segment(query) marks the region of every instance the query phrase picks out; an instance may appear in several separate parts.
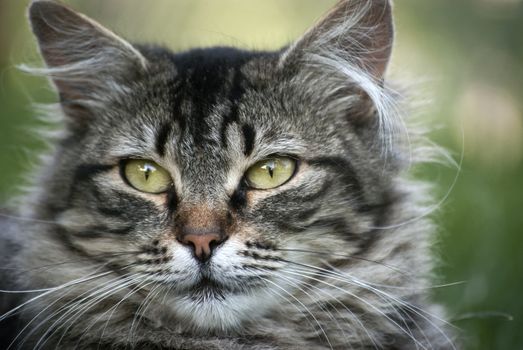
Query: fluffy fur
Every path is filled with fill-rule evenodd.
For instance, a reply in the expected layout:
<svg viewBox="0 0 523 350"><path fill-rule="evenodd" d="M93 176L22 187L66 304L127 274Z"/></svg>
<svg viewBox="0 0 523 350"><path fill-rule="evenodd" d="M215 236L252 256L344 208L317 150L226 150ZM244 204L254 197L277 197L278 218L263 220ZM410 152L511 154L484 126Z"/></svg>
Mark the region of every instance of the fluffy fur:
<svg viewBox="0 0 523 350"><path fill-rule="evenodd" d="M405 168L418 161L415 138L408 140L398 95L383 78L391 52L393 33L391 6L387 0L343 0L296 43L277 52L255 52L218 47L175 53L161 47L130 44L97 23L54 1L41 0L31 3L28 16L47 67L24 69L50 78L58 91L65 126L19 212L3 216L1 227L5 243L1 323L6 331L1 345L12 348L121 349L454 349L441 311L426 299L431 267L430 248L433 227L425 215L431 203L426 186L409 180ZM120 163L126 159L151 159L169 171L174 186L165 194L147 194L131 188L120 176ZM298 170L289 182L272 190L250 190L244 180L244 172L255 163L277 153L298 159ZM175 239L187 221L203 225L211 221L228 237L203 264L193 257L192 250ZM426 147L423 158L433 158Z"/></svg>

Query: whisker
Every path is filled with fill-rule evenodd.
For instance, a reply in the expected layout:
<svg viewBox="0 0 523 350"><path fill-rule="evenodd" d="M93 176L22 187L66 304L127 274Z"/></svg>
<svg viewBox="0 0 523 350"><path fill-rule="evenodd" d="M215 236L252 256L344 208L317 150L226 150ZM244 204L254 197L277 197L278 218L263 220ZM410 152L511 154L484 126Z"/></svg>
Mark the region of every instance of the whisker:
<svg viewBox="0 0 523 350"><path fill-rule="evenodd" d="M66 307L61 309L66 312L56 320L52 324L40 339L35 348L36 349L43 347L48 340L68 322L71 323L62 333L57 345L58 346L67 332L74 324L76 320L105 298L127 287L134 277L130 272L128 277L123 278L120 276L108 284L106 284L100 288L100 286L96 286L87 292L82 294ZM86 293L91 292L90 294L80 300L77 299Z"/></svg>
<svg viewBox="0 0 523 350"><path fill-rule="evenodd" d="M331 256L338 257L346 259L359 260L373 263L387 268L407 277L412 278L406 271L404 271L397 267L381 262L366 258L354 255L348 255L329 252L316 251L303 249L283 248L273 248L277 251L297 252L327 256Z"/></svg>
<svg viewBox="0 0 523 350"><path fill-rule="evenodd" d="M292 285L297 289L302 292L310 298L322 311L326 312L331 320L336 323L337 326L339 330L343 333L344 333L343 329L340 325L338 321L332 314L329 310L325 309L326 308L322 305L321 305L318 298L315 298L302 287L306 287L308 290L312 291L312 289L308 285L300 286L299 281L300 283L299 279L288 277L290 276L284 276L280 273L281 274L276 274L279 278L283 279ZM318 293L314 292L316 295L316 297L319 297ZM333 305L329 303L331 307Z"/></svg>
<svg viewBox="0 0 523 350"><path fill-rule="evenodd" d="M262 279L271 284L277 288L281 290L292 298L299 304L309 313L316 323L324 336L330 348L333 349L332 345L325 331L321 325L321 324L310 310L298 299L293 295L283 288L277 284L268 279L264 278L262 278Z"/></svg>
<svg viewBox="0 0 523 350"><path fill-rule="evenodd" d="M323 263L333 269L331 270L326 269L310 265L297 263L298 262L294 262L287 260L283 260L293 264L301 265L303 267L312 269L321 273L324 273L330 277L335 279L338 278L343 278L339 281L343 281L349 283L355 282L359 286L365 288L372 288L371 286L372 284L366 282L347 273L343 272L332 271L337 269L326 262ZM455 326L438 317L425 311L420 309L421 312L425 312L428 315L435 318L439 321L446 323L447 325L455 327ZM384 293L384 292L374 288L374 291L378 291ZM348 280L345 278L349 278Z"/></svg>
<svg viewBox="0 0 523 350"><path fill-rule="evenodd" d="M354 283L358 286L370 291L381 298L381 299L385 298L389 299L411 311L426 321L432 326L441 334L446 338L447 342L454 347L454 345L450 339L444 331L429 318L429 316L443 323L448 326L456 328L455 326L442 319L438 316L424 310L417 306L407 302L384 291L374 287L370 285L365 281L347 274L342 274L341 272L337 274L340 274L342 276L346 275L350 277L353 283ZM416 326L425 338L427 338L423 330L412 317L405 312L407 316ZM341 279L335 277L329 276L334 279L339 280ZM397 308L394 304L390 303L395 309ZM432 347L429 341L426 342ZM346 281L344 278L340 281ZM333 266L332 268L336 270ZM401 312L401 309L398 311Z"/></svg>
<svg viewBox="0 0 523 350"><path fill-rule="evenodd" d="M146 296L140 304L134 315L133 320L130 327L127 338L129 343L133 342L132 341L132 335L134 330L135 324L138 318L138 320L137 324L139 323L143 316L141 314L146 312L146 309L150 304L153 300L153 296L155 296L156 290L158 290L161 286L161 282L155 281L157 282L152 282L153 286L151 290L148 292ZM145 309L143 312L142 309L145 305ZM150 300L148 304L148 299ZM142 316L137 316L140 315Z"/></svg>
<svg viewBox="0 0 523 350"><path fill-rule="evenodd" d="M49 304L39 312L28 322L25 325L17 334L7 348L7 350L9 350L12 346L16 344L16 342L29 327L32 323L38 319L44 312L50 308L57 302L63 298L69 293L72 291L69 289L64 289L66 290L61 290L58 298L56 298L53 302ZM26 340L33 332L30 332L21 342L18 347L19 349L24 344Z"/></svg>
<svg viewBox="0 0 523 350"><path fill-rule="evenodd" d="M411 329L405 319L405 317L413 323L415 327L419 330L425 339L432 349L432 346L428 340L424 332L417 322L406 312L399 308L389 300L380 295L377 296L382 300L387 303L388 307L392 309L398 318L400 322L404 325L405 329L408 333L410 338L414 340L414 335ZM354 285L351 280L343 280L338 278L334 278L330 275L323 272L319 273L314 271L313 276L318 274L323 277L332 278L336 280L340 281ZM415 345L417 350L419 348L417 342ZM301 270L302 273L308 273L305 271Z"/></svg>
<svg viewBox="0 0 523 350"><path fill-rule="evenodd" d="M4 213L0 213L0 217L3 217L7 219L11 219L19 221L29 222L32 223L51 224L55 225L59 223L57 221L38 219L30 217L26 217L17 215L13 215Z"/></svg>
<svg viewBox="0 0 523 350"><path fill-rule="evenodd" d="M438 202L426 208L424 212L412 218L399 223L385 226L372 227L372 229L381 230L387 230L394 229L402 227L406 225L412 224L430 215L443 206L444 203L449 199L457 184L461 174L462 169L465 156L465 136L463 128L461 131L461 150L459 162L457 163L453 160L451 156L448 156L456 168L456 173L446 193L442 196Z"/></svg>
<svg viewBox="0 0 523 350"><path fill-rule="evenodd" d="M425 320L436 329L439 333L443 335L448 343L452 345L453 349L455 349L454 345L450 338L448 338L447 334L431 320L425 315L427 315L445 324L455 327L455 326L443 320L436 315L434 315L420 308L405 302L394 297L380 290L367 285L360 280L356 279L352 276L344 274L335 273L332 271L317 267L288 261L288 262L302 266L317 271L323 272L331 278L339 280L346 283L356 283L356 285L364 288L374 293L379 296L383 296L388 298L394 301L400 305L405 307L416 314L421 317ZM352 279L347 280L345 276L346 275ZM323 283L327 283L326 281L320 281ZM339 278L343 278L340 280Z"/></svg>
<svg viewBox="0 0 523 350"><path fill-rule="evenodd" d="M395 326L406 335L410 337L409 330L405 329L389 316L381 310L371 303L370 303L357 295L353 293L343 289L340 287L329 283L320 279L311 276L309 278L318 282L326 285L341 291L362 302L368 306L372 309L385 317L389 322ZM294 264L301 266L312 268L311 266L286 260L282 260L289 263ZM411 337L412 340L423 349L427 350L427 348L416 339Z"/></svg>
<svg viewBox="0 0 523 350"><path fill-rule="evenodd" d="M374 288L364 280L360 279L345 273L340 272L336 272L337 276L345 279L345 275L350 278L360 286L368 289L377 293L384 293L388 295L388 297L393 298L393 297L389 295L385 292L381 290ZM434 318L439 321L447 325L452 327L457 328L456 326L440 318L436 315L430 313L414 305L410 305L407 302L397 299L394 300L400 303L406 303L403 305L414 309L424 313L429 316ZM335 270L337 268L331 267ZM423 316L422 314L418 316ZM328 265L328 263L325 264Z"/></svg>
<svg viewBox="0 0 523 350"><path fill-rule="evenodd" d="M129 281L125 287L120 289L123 289L133 285L135 285L124 297L113 306L100 315L88 326L79 339L76 344L76 347L79 347L83 338L92 327L103 317L109 312L110 313L106 320L100 336L100 343L103 338L103 336L110 321L114 313L119 306L126 300L131 296L137 292L140 288L145 287L153 282L147 283L147 279L143 279L143 276L138 276L133 279Z"/></svg>
<svg viewBox="0 0 523 350"><path fill-rule="evenodd" d="M49 225L53 225L60 226L60 223L58 221L41 219L29 217L20 216L2 213L0 213L0 217L3 217L7 219L10 219L23 222L35 223ZM95 230L89 230L89 232L97 234L106 235L113 235L115 234L108 231L102 231L98 229Z"/></svg>
<svg viewBox="0 0 523 350"><path fill-rule="evenodd" d="M115 253L107 253L92 255L78 259L57 262L52 264L44 265L38 267L33 269L20 269L5 267L0 269L0 270L4 270L17 271L21 273L38 271L44 269L52 268L57 266L76 263L85 261L92 262L92 258L107 258L123 256L128 255L133 255L143 253L143 251L136 250L136 251L121 252ZM0 293L29 293L33 291L27 291L21 290L17 291L7 290L0 290ZM39 291L43 291L46 289L36 290Z"/></svg>
<svg viewBox="0 0 523 350"><path fill-rule="evenodd" d="M31 330L24 338L21 344L22 344L35 332L44 324L49 320L58 315L65 307L78 298L88 293L93 290L101 288L100 286L96 286L81 294L75 299L69 302L47 317ZM60 298L56 299L51 303L49 304L42 310L27 324L25 326L17 337L12 341L13 345L15 341L29 326L29 325L48 309L58 302L61 299L66 296L68 292L71 292L71 290L66 290L64 294ZM117 277L112 279L105 283L106 284L119 279L121 277ZM106 265L111 262L108 262L104 264L103 263L102 267ZM127 268L133 265L131 264L124 268ZM109 273L113 273L113 271L109 271ZM77 285L75 284L73 287Z"/></svg>
<svg viewBox="0 0 523 350"><path fill-rule="evenodd" d="M13 345L16 341L31 324L38 319L39 316L49 309L55 304L65 297L69 293L73 291L66 289L59 298L55 299L54 301L50 303L44 308L27 323L15 338L12 342L8 349ZM70 304L68 301L64 306L53 312L33 328L24 338L19 345L20 348L25 342L33 334L43 325L61 312L66 306ZM91 290L97 289L100 287L98 286L90 289ZM118 279L118 277L111 280L109 281L114 281Z"/></svg>
<svg viewBox="0 0 523 350"><path fill-rule="evenodd" d="M347 339L347 336L343 328L338 321L332 314L329 310L325 309L324 305L321 305L319 301L321 298L318 292L312 290L316 289L323 294L327 294L324 291L312 285L308 284L303 284L307 289L315 293L318 298L316 299L314 298L300 286L300 280L296 278L293 278L289 276L285 276L281 273L274 274L279 278L284 279L296 288L306 294L312 300L313 300L316 305L325 312L326 312L329 317L336 325L343 335L344 338ZM322 300L330 306L337 311L338 316L342 317L340 311L335 308L333 304L328 301ZM346 343L353 349L352 345ZM340 301L333 297L335 299L339 302Z"/></svg>
<svg viewBox="0 0 523 350"><path fill-rule="evenodd" d="M304 310L300 309L293 301L287 297L290 294L287 292L283 294L271 288L264 288L263 291L271 296L276 296L284 300L296 309L307 321L312 329L314 329L314 325L312 321L310 319L310 314L304 312ZM268 285L268 281L265 277L260 277L260 279L264 282L267 287Z"/></svg>
<svg viewBox="0 0 523 350"><path fill-rule="evenodd" d="M20 309L34 301L39 299L55 291L71 286L89 281L98 278L105 276L112 273L112 271L108 271L88 278L81 278L50 289L38 295L8 311L0 316L0 321L1 321L10 316L15 312Z"/></svg>
<svg viewBox="0 0 523 350"><path fill-rule="evenodd" d="M378 344L375 341L373 336L369 333L367 329L358 317L354 313L351 309L346 306L343 302L333 295L326 290L312 284L308 283L306 284L310 287L316 289L321 293L326 295L334 300L341 305L341 307L347 311L361 327L363 329L375 348L379 348ZM306 272L311 273L308 271L304 271L302 270L285 268L286 269L279 270L284 273L288 271L292 271L300 273ZM306 278L309 276L302 276Z"/></svg>

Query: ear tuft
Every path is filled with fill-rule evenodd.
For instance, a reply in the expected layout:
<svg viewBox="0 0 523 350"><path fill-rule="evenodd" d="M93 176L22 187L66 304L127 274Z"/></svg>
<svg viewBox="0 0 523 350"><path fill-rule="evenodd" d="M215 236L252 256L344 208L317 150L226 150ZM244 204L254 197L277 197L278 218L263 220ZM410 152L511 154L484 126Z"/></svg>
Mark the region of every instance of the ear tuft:
<svg viewBox="0 0 523 350"><path fill-rule="evenodd" d="M290 61L300 61L307 60L308 55L322 55L326 53L337 56L371 75L375 80L382 80L386 70L391 54L394 33L390 0L342 0L300 39L287 49L282 56L280 63L283 65Z"/></svg>
<svg viewBox="0 0 523 350"><path fill-rule="evenodd" d="M37 39L43 56L48 66L53 67L69 64L96 56L98 49L112 50L112 53L127 59L145 69L147 60L129 43L91 19L54 0L35 0L29 5L28 16L33 32Z"/></svg>
<svg viewBox="0 0 523 350"><path fill-rule="evenodd" d="M56 1L50 0L34 0L28 8L28 17L42 56L48 68L42 69L29 69L34 73L47 75L53 80L60 95L62 104L67 113L78 109L70 106L78 107L78 103L97 102L113 90L115 86L122 86L127 82L147 69L147 60L139 51L126 41L93 20Z"/></svg>

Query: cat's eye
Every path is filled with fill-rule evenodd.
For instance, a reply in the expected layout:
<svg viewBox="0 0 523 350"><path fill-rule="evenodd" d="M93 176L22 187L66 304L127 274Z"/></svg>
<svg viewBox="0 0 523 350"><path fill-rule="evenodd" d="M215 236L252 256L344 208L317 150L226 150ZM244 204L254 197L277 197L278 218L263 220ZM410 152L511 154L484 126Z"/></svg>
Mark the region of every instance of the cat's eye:
<svg viewBox="0 0 523 350"><path fill-rule="evenodd" d="M122 175L129 184L136 189L143 192L158 194L168 190L172 183L171 177L167 171L154 162L149 160L128 160L124 162L122 169Z"/></svg>
<svg viewBox="0 0 523 350"><path fill-rule="evenodd" d="M245 175L245 179L249 187L262 190L275 188L284 184L292 178L296 170L296 160L292 158L283 156L274 156L256 163L248 169Z"/></svg>

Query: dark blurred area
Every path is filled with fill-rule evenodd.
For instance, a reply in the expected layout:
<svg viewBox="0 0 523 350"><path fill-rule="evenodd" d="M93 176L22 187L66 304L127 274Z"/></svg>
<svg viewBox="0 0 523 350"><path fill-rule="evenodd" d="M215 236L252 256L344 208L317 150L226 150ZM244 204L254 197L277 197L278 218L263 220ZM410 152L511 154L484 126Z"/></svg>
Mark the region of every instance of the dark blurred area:
<svg viewBox="0 0 523 350"><path fill-rule="evenodd" d="M442 203L435 216L441 227L436 250L442 260L436 272L440 277L436 284L451 284L434 289L434 297L447 306L453 323L460 331L469 349L523 349L523 146L523 0L439 0L435 1L397 0L395 4L397 31L397 43L390 76L406 82L423 101L423 124L439 126L432 135L434 140L449 149L458 163L462 157L461 167L431 166L423 170L422 176L436 182ZM161 43L176 49L217 44L254 48L275 48L288 43L309 27L335 1L305 0L158 0L149 2L137 0L76 0L67 2L132 41ZM15 67L20 63L41 64L24 15L28 1L0 0L0 202L5 202L19 193L43 144L35 132L45 121L38 120L32 108L32 103L53 102L55 97L45 80L25 75Z"/></svg>

